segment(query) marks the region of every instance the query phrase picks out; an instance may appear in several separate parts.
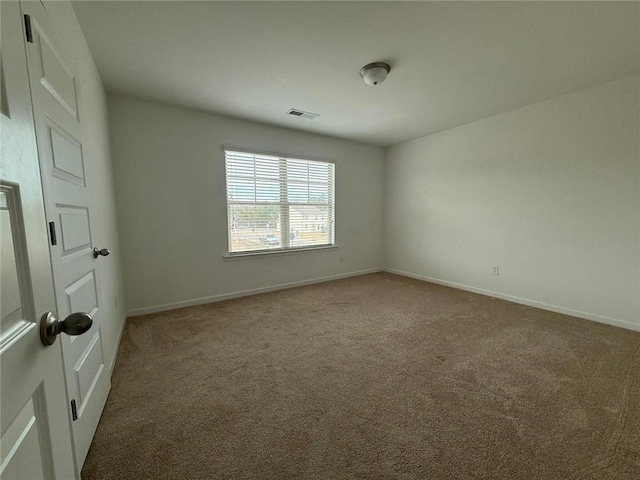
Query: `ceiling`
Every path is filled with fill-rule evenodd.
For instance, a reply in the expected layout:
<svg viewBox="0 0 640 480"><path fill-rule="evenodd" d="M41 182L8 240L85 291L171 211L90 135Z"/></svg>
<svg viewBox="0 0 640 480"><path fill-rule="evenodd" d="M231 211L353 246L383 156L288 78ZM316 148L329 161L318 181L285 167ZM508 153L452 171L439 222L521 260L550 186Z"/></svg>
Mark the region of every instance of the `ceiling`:
<svg viewBox="0 0 640 480"><path fill-rule="evenodd" d="M385 146L430 134L640 71L640 2L217 2L93 1L72 3L108 91L219 114ZM363 64L383 60L393 67L386 81L377 87L367 86L358 75ZM316 119L305 119L284 114L291 107L320 114Z"/></svg>

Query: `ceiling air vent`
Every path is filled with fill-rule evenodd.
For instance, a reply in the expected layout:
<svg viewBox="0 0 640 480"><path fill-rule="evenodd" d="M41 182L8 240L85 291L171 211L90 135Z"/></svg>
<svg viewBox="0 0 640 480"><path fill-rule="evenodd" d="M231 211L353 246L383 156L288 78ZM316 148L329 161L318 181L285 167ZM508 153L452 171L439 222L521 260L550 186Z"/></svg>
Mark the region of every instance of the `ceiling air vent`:
<svg viewBox="0 0 640 480"><path fill-rule="evenodd" d="M305 118L309 119L313 119L319 116L319 114L308 112L293 108L290 109L290 110L286 112L289 115Z"/></svg>

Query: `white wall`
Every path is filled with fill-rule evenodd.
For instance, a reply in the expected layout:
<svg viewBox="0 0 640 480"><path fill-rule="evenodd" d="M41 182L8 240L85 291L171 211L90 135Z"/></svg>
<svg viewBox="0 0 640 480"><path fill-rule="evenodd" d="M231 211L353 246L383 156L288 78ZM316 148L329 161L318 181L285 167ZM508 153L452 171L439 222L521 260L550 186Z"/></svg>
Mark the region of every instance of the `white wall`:
<svg viewBox="0 0 640 480"><path fill-rule="evenodd" d="M99 299L103 313L104 322L102 326L103 348L109 365L112 369L126 315L121 266L121 257L116 212L115 195L109 138L106 93L84 36L69 2L48 2L46 6L57 22L69 43L69 49L74 52L78 62L82 102L83 153L86 160L87 177L101 180L94 183L92 211L92 238L99 248L109 248L112 254L97 263L100 285Z"/></svg>
<svg viewBox="0 0 640 480"><path fill-rule="evenodd" d="M637 75L532 105L388 148L385 165L385 242L386 266L393 271L519 301L599 321L640 329L640 168L639 79ZM491 265L500 265L500 276L491 276Z"/></svg>
<svg viewBox="0 0 640 480"><path fill-rule="evenodd" d="M239 120L123 97L109 96L110 127L116 176L117 197L128 308L132 315L207 302L280 285L382 269L382 244L384 152L382 148ZM227 252L227 224L223 144L288 154L336 160L336 242L340 248L319 251L229 260L222 259Z"/></svg>

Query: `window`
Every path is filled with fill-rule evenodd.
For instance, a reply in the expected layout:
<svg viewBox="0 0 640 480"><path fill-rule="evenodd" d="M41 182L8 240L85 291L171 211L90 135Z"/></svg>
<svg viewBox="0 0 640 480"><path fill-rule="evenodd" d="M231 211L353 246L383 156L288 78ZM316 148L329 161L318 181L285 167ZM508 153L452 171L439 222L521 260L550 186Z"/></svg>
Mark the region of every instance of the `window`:
<svg viewBox="0 0 640 480"><path fill-rule="evenodd" d="M334 163L306 160L231 150L225 150L229 249L230 254L303 248L335 245L334 215L335 211L334 189L335 185Z"/></svg>

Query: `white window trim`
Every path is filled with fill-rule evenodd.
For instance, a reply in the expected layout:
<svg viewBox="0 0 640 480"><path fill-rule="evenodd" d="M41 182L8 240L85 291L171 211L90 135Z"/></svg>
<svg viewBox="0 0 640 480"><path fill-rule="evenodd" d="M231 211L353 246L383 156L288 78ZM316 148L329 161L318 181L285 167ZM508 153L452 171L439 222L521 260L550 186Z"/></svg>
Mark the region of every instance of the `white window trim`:
<svg viewBox="0 0 640 480"><path fill-rule="evenodd" d="M223 254L223 261L244 260L251 258L257 258L273 256L284 256L293 254L310 253L339 248L338 244L332 245L325 245L301 247L255 251L232 253Z"/></svg>
<svg viewBox="0 0 640 480"><path fill-rule="evenodd" d="M337 224L336 197L336 161L332 159L270 151L227 144L222 144L223 156L223 160L226 166L226 151L233 151L256 155L261 155L277 157L283 159L291 159L330 163L334 165L334 173L332 189L333 200L333 213L332 211L334 221L332 234L334 240L334 244L328 244L297 247L290 247L275 249L240 252L230 252L230 244L227 245L227 252L223 257L223 261L228 261L269 256L278 256L291 254L306 253L322 250L333 249L338 248L337 238L338 234ZM228 209L228 200L226 197L226 185L227 179L225 166L225 205ZM229 241L229 234L228 213L226 213L227 223L227 236Z"/></svg>

